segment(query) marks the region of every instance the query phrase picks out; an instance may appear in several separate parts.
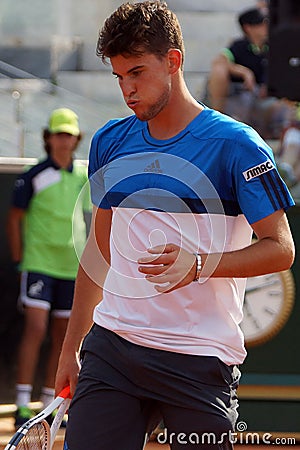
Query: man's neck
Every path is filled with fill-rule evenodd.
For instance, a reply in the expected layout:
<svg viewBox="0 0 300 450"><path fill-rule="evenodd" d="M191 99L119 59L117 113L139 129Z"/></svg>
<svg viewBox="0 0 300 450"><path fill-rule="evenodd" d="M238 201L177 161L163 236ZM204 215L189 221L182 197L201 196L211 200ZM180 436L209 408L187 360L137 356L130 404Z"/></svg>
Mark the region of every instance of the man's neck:
<svg viewBox="0 0 300 450"><path fill-rule="evenodd" d="M52 151L50 155L51 158L55 164L59 167L63 169L68 169L72 163L73 159L73 151L72 153L65 151L67 152L61 152L63 151L58 152Z"/></svg>
<svg viewBox="0 0 300 450"><path fill-rule="evenodd" d="M149 132L153 138L164 140L169 139L177 135L187 127L203 109L203 108L192 96L187 89L183 88L178 92L173 94L173 97L166 108L153 119L148 122Z"/></svg>

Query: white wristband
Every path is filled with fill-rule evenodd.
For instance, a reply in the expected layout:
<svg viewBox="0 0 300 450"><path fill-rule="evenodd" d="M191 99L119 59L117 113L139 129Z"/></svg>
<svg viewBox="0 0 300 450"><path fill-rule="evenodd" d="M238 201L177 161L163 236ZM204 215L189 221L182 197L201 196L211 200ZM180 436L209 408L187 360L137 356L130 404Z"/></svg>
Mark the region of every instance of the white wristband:
<svg viewBox="0 0 300 450"><path fill-rule="evenodd" d="M196 258L196 272L195 277L193 281L197 281L199 280L202 267L202 262L201 255L198 253L194 253L194 254Z"/></svg>

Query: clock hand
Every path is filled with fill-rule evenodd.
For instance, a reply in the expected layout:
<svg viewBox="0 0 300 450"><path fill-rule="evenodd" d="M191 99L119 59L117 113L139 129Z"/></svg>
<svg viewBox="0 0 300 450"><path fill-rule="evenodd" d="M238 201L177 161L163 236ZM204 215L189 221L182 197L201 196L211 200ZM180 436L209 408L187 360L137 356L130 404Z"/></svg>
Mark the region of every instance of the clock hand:
<svg viewBox="0 0 300 450"><path fill-rule="evenodd" d="M246 287L245 294L254 292L264 288L267 287L271 286L278 283L278 280L276 280L272 281L266 282L258 286L250 287Z"/></svg>
<svg viewBox="0 0 300 450"><path fill-rule="evenodd" d="M257 329L260 329L261 327L259 323L256 319L254 315L252 314L249 302L248 301L246 296L245 294L244 303L244 310L247 316L250 318Z"/></svg>

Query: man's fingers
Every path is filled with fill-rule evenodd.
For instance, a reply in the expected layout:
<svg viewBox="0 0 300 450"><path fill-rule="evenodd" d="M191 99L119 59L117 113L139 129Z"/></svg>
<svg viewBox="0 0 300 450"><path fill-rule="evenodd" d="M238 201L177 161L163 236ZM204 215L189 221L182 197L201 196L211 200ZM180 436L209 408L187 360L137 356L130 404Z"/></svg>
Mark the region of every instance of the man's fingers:
<svg viewBox="0 0 300 450"><path fill-rule="evenodd" d="M154 265L156 266L143 266L139 267L139 271L146 275L147 278L147 275L152 275L154 276L159 275L167 271L168 266L158 265Z"/></svg>
<svg viewBox="0 0 300 450"><path fill-rule="evenodd" d="M138 264L154 264L152 265L166 264L166 258L164 258L164 255L158 255L155 257L144 257L137 260Z"/></svg>
<svg viewBox="0 0 300 450"><path fill-rule="evenodd" d="M138 264L152 264L156 265L163 264L169 264L174 262L174 257L169 253L159 254L155 253L156 256L149 256L138 259Z"/></svg>
<svg viewBox="0 0 300 450"><path fill-rule="evenodd" d="M155 285L154 288L155 288L157 292L162 293L168 293L180 287L180 283L169 283L166 285Z"/></svg>
<svg viewBox="0 0 300 450"><path fill-rule="evenodd" d="M148 252L154 254L152 253L161 254L170 253L177 250L178 248L179 247L174 244L170 243L171 244L162 245L158 245L147 249Z"/></svg>
<svg viewBox="0 0 300 450"><path fill-rule="evenodd" d="M146 250L153 255L138 259L138 270L145 275L145 279L149 282L153 284L157 292L162 293L167 293L184 286L192 281L195 275L190 273L195 263L195 255L181 248L174 244L168 244L166 245L160 245Z"/></svg>
<svg viewBox="0 0 300 450"><path fill-rule="evenodd" d="M169 275L167 274L161 274L159 275L148 275L145 277L147 281L151 282L152 283L158 283L160 284L169 283L173 280L171 280Z"/></svg>

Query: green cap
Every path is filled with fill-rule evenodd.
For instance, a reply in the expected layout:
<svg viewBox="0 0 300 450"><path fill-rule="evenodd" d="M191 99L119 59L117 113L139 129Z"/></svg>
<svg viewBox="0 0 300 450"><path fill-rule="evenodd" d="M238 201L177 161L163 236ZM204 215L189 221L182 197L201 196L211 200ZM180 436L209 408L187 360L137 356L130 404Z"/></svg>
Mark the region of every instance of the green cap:
<svg viewBox="0 0 300 450"><path fill-rule="evenodd" d="M71 110L67 108L61 108L53 111L50 117L49 122L49 128L50 133L67 133L77 137L80 133L77 114Z"/></svg>

